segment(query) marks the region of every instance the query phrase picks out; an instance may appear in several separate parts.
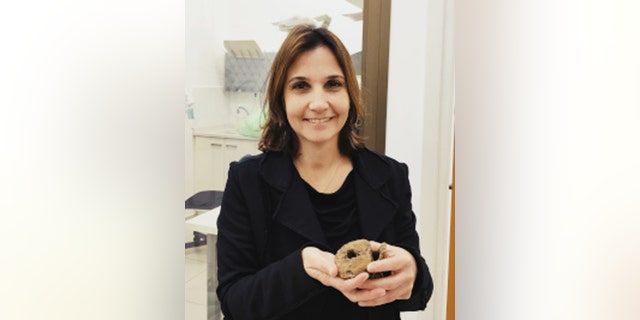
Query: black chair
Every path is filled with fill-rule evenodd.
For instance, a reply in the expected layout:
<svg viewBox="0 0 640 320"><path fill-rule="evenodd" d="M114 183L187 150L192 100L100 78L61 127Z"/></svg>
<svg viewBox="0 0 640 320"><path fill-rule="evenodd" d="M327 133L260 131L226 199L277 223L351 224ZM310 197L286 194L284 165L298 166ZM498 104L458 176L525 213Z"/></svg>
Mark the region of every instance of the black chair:
<svg viewBox="0 0 640 320"><path fill-rule="evenodd" d="M206 210L211 210L221 205L222 201L223 191L207 190L199 192L188 198L185 202L185 209ZM193 231L193 242L185 243L185 249L201 246L207 244L206 238L206 234L197 231Z"/></svg>

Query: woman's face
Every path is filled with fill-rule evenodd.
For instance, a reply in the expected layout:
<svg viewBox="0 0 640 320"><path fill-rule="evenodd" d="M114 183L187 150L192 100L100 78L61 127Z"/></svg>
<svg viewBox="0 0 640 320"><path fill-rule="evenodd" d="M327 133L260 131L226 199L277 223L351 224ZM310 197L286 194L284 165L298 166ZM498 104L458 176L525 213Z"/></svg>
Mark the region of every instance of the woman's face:
<svg viewBox="0 0 640 320"><path fill-rule="evenodd" d="M331 142L337 146L340 131L347 121L350 103L344 75L333 53L326 46L321 46L301 54L290 67L288 71L284 91L285 109L288 122L298 137L301 147L318 146Z"/></svg>

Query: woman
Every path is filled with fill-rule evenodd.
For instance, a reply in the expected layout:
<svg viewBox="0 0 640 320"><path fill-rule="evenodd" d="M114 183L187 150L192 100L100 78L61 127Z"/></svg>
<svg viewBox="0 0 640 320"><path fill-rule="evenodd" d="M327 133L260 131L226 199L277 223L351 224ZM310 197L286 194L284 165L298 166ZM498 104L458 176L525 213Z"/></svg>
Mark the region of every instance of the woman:
<svg viewBox="0 0 640 320"><path fill-rule="evenodd" d="M367 149L358 131L364 117L364 113L355 72L348 52L339 39L327 29L308 26L298 26L291 30L275 57L270 73L266 98L269 108L266 124L260 142L262 154L245 158L231 164L218 223L218 295L225 318L233 319L399 319L399 311L424 309L434 287L429 270L420 253L406 165ZM388 245L385 259L370 263L366 271L347 281L338 277L333 255L344 243L361 238L369 239L374 252L385 241ZM369 273L387 272L390 276L369 280Z"/></svg>

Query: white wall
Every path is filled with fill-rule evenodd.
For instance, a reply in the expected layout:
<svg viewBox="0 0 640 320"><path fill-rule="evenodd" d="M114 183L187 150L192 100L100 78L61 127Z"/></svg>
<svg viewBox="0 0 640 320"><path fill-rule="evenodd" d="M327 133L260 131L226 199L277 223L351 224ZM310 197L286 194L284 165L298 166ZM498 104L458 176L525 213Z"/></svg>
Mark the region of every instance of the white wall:
<svg viewBox="0 0 640 320"><path fill-rule="evenodd" d="M190 0L185 2L185 58L186 62L185 83L185 91L189 94L189 98L193 105L194 119L188 119L185 115L185 199L194 193L193 180L193 153L192 128L216 125L224 123L228 113L227 108L228 98L224 91L224 50L217 40L222 38L221 32L226 16L216 13L213 0Z"/></svg>
<svg viewBox="0 0 640 320"><path fill-rule="evenodd" d="M453 77L451 12L453 0L431 0L424 3L392 1L387 118L386 153L409 165L413 196L413 206L417 216L422 250L434 278L435 290L425 312L403 313L403 319L445 319L447 286L450 213L450 192L448 188L451 182L453 122Z"/></svg>

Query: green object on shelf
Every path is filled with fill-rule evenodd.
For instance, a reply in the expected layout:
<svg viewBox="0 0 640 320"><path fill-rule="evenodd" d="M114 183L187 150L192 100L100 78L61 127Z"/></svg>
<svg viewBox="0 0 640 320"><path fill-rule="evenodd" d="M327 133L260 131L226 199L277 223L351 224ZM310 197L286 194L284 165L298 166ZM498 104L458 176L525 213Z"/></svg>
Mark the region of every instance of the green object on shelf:
<svg viewBox="0 0 640 320"><path fill-rule="evenodd" d="M262 131L262 127L266 121L266 115L263 109L259 108L248 115L243 121L238 128L238 132L242 135L255 138L260 138Z"/></svg>

